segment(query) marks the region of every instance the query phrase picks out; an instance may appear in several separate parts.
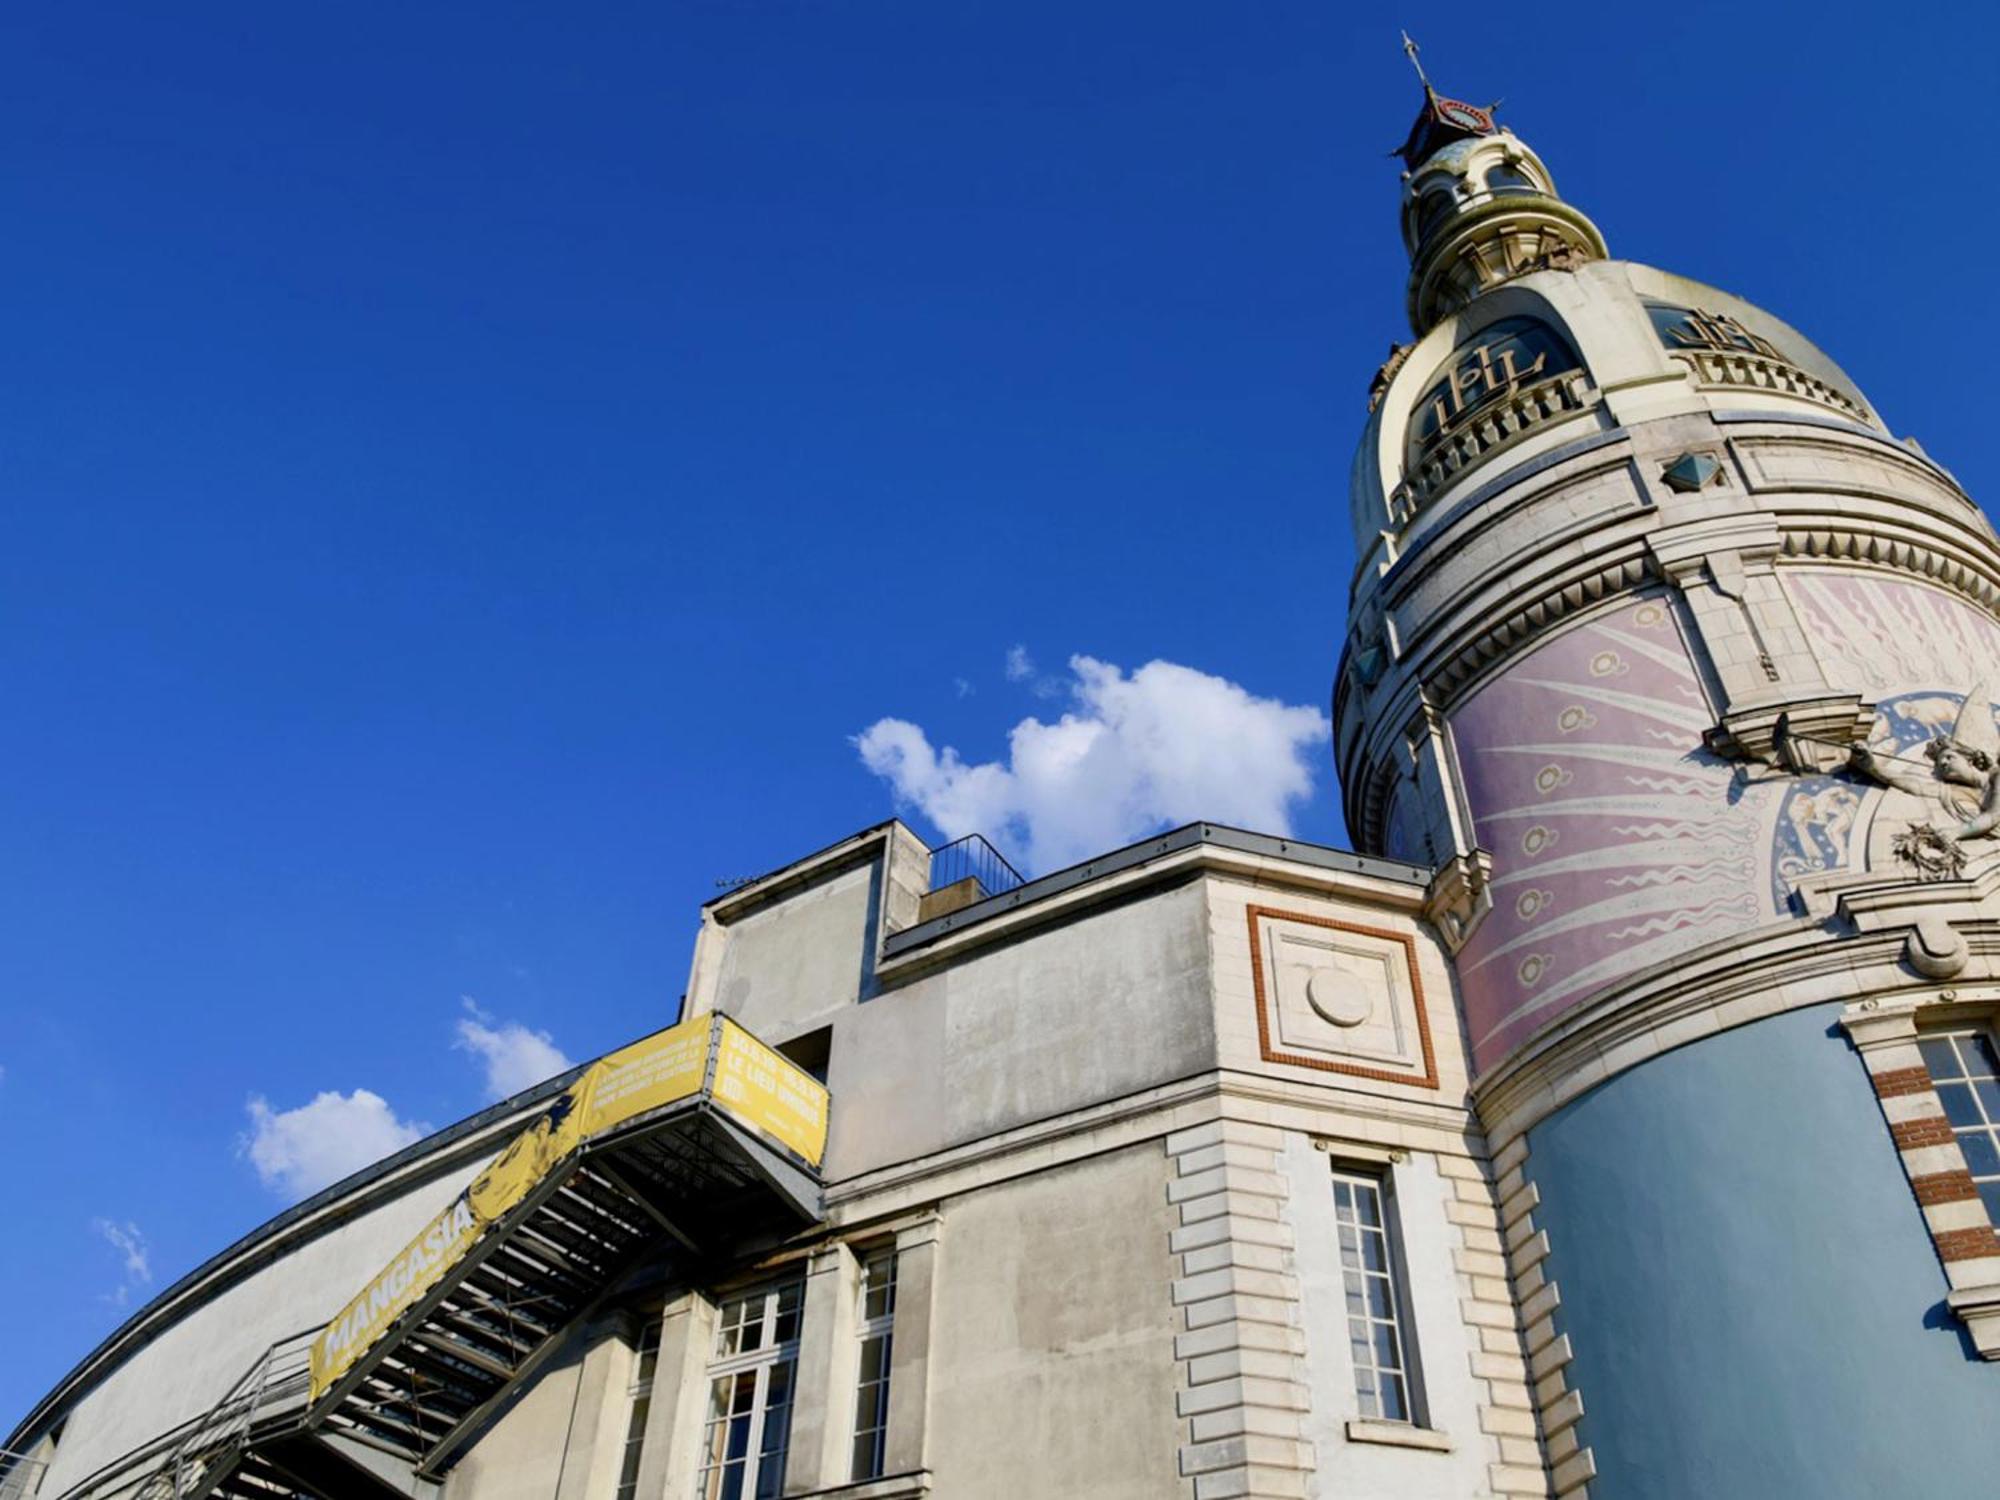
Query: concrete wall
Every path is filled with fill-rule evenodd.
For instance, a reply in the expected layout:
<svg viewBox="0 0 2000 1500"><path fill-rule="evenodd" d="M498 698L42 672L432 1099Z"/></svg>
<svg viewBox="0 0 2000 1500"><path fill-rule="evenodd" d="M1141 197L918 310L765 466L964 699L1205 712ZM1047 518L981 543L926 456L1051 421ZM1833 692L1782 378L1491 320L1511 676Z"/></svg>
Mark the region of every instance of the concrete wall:
<svg viewBox="0 0 2000 1500"><path fill-rule="evenodd" d="M959 1500L1015 1500L1022 1496L1089 1496L1096 1500L1153 1500L1182 1491L1176 1471L1175 1364L1166 1160L1154 1142L968 1194L947 1204L933 1327L930 1454L938 1493Z"/></svg>
<svg viewBox="0 0 2000 1500"><path fill-rule="evenodd" d="M75 1405L43 1490L53 1495L178 1425L206 1412L273 1342L325 1322L444 1206L483 1163L476 1163L413 1187L314 1239L198 1307L123 1362Z"/></svg>
<svg viewBox="0 0 2000 1500"><path fill-rule="evenodd" d="M1559 1326L1575 1346L1569 1381L1585 1403L1580 1437L1597 1457L1597 1500L1762 1500L1773 1495L1811 1495L1823 1500L1968 1493L1994 1472L1990 1425L2000 1405L2000 1367L1979 1363L1942 1305L1947 1285L1865 1072L1836 1028L1837 1005L1782 1014L1660 1056L1572 1103L1532 1130L1526 1172L1541 1194L1536 1217L1549 1236L1548 1275L1560 1290Z"/></svg>
<svg viewBox="0 0 2000 1500"><path fill-rule="evenodd" d="M713 1007L737 1019L758 1037L777 1042L827 1023L837 1012L855 1003L870 981L879 899L881 863L873 862L836 874L735 921L724 930Z"/></svg>
<svg viewBox="0 0 2000 1500"><path fill-rule="evenodd" d="M847 1009L836 1017L829 1083L833 1100L826 1176L833 1182L1212 1068L1215 1048L1201 886L1191 883L1138 901L1097 911L1023 942L987 950L955 966Z"/></svg>

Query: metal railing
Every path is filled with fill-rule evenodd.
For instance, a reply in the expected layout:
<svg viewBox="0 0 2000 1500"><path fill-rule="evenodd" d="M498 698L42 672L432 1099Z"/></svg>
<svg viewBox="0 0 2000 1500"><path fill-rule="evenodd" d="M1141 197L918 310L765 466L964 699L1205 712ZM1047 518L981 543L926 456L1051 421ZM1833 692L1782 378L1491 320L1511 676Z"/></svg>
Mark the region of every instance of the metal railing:
<svg viewBox="0 0 2000 1500"><path fill-rule="evenodd" d="M1010 891L1024 884L1024 878L985 837L976 833L967 835L931 851L929 890L936 892L968 879L977 882L982 898Z"/></svg>
<svg viewBox="0 0 2000 1500"><path fill-rule="evenodd" d="M0 1500L26 1500L37 1493L41 1478L47 1467L47 1462L13 1450L0 1449Z"/></svg>
<svg viewBox="0 0 2000 1500"><path fill-rule="evenodd" d="M206 1492L206 1478L232 1459L252 1427L284 1417L302 1415L309 1403L311 1345L320 1330L316 1327L274 1342L187 1435L137 1491L137 1500L178 1500Z"/></svg>

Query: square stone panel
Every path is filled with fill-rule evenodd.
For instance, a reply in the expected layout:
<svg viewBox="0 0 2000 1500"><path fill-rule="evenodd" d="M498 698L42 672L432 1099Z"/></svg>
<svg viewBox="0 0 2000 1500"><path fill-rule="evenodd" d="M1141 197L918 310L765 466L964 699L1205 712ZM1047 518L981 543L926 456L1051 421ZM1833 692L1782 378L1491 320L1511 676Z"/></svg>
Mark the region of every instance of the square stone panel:
<svg viewBox="0 0 2000 1500"><path fill-rule="evenodd" d="M1260 1049L1266 1061L1434 1088L1437 1084L1435 1059L1413 941L1404 934L1253 905L1248 912Z"/></svg>

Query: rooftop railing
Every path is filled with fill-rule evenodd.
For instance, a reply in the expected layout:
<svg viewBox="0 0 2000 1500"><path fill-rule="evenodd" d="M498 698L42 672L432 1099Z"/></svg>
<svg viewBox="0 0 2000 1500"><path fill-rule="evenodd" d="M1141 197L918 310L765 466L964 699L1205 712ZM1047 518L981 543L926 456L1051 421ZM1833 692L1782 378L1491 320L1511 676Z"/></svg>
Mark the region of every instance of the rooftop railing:
<svg viewBox="0 0 2000 1500"><path fill-rule="evenodd" d="M976 884L977 894L972 899L982 899L1012 890L1024 883L1024 878L984 836L973 833L931 850L929 890L933 893L951 888L969 880Z"/></svg>

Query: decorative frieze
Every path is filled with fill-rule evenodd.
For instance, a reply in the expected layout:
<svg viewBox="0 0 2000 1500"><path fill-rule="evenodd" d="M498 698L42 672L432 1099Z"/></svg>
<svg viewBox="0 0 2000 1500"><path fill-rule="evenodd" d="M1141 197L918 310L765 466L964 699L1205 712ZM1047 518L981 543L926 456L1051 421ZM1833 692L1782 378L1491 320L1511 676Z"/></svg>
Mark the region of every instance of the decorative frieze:
<svg viewBox="0 0 2000 1500"><path fill-rule="evenodd" d="M1781 359L1742 350L1700 349L1674 351L1673 357L1688 367L1697 383L1707 387L1733 387L1775 392L1815 402L1860 423L1868 420L1860 404L1836 388Z"/></svg>

